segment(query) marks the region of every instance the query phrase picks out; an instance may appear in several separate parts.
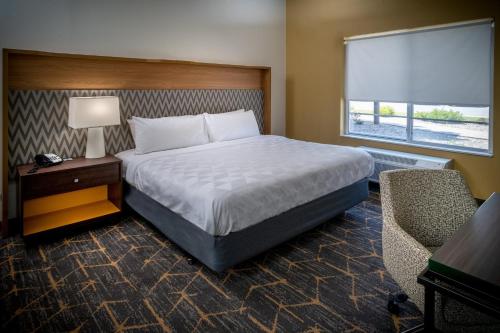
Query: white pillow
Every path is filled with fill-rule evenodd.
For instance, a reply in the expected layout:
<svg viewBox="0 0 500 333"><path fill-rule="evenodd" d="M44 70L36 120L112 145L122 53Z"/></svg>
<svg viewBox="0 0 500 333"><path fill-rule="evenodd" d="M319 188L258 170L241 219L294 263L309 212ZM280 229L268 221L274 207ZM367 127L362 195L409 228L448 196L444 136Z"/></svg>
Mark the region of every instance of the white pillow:
<svg viewBox="0 0 500 333"><path fill-rule="evenodd" d="M130 128L131 134L133 138L133 139L135 143L135 129L133 119L127 119L127 122ZM227 112L228 113L236 113L245 112L245 109L238 109L238 110Z"/></svg>
<svg viewBox="0 0 500 333"><path fill-rule="evenodd" d="M127 119L127 122L130 128L131 134L133 138L133 139L135 143L135 129L133 119Z"/></svg>
<svg viewBox="0 0 500 333"><path fill-rule="evenodd" d="M179 148L194 146L209 143L209 139L207 133L203 115L197 115L195 116L187 116L171 117L155 118L151 119L147 118L133 117L132 119L135 130L135 142L136 146L135 151L136 154L143 154L151 152Z"/></svg>
<svg viewBox="0 0 500 333"><path fill-rule="evenodd" d="M260 135L258 125L254 114L252 110L248 111L242 112L232 112L216 114L204 114L209 136L211 142L225 141L232 140Z"/></svg>
<svg viewBox="0 0 500 333"><path fill-rule="evenodd" d="M245 109L238 109L238 110L226 112L224 114L238 113L245 112Z"/></svg>

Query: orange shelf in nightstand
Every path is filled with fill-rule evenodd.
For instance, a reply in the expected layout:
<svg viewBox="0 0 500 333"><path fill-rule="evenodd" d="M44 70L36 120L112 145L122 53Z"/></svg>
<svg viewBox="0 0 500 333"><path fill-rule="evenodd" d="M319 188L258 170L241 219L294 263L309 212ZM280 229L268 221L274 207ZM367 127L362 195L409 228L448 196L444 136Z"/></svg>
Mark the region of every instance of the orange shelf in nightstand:
<svg viewBox="0 0 500 333"><path fill-rule="evenodd" d="M120 212L120 209L114 205L110 200L103 200L87 204L73 207L38 215L31 216L24 219L23 232L25 236L76 223Z"/></svg>

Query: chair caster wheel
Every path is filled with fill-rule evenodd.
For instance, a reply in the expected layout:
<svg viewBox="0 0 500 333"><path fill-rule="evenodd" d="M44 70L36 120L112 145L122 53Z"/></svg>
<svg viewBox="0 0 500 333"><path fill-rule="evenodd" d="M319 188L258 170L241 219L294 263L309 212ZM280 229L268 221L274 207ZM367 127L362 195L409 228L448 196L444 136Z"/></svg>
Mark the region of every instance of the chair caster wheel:
<svg viewBox="0 0 500 333"><path fill-rule="evenodd" d="M402 293L396 295L396 302L398 303L402 303L407 301L408 300L408 296L406 294Z"/></svg>
<svg viewBox="0 0 500 333"><path fill-rule="evenodd" d="M387 306L388 311L393 314L397 315L400 313L400 309L399 304L402 303L406 302L408 300L408 296L404 293L400 293L395 295L391 294L389 296Z"/></svg>
<svg viewBox="0 0 500 333"><path fill-rule="evenodd" d="M388 311L393 314L398 315L400 313L400 309L399 305L394 302L395 301L389 300L387 306Z"/></svg>
<svg viewBox="0 0 500 333"><path fill-rule="evenodd" d="M194 263L194 259L192 258L187 258L187 262L189 265L193 265Z"/></svg>

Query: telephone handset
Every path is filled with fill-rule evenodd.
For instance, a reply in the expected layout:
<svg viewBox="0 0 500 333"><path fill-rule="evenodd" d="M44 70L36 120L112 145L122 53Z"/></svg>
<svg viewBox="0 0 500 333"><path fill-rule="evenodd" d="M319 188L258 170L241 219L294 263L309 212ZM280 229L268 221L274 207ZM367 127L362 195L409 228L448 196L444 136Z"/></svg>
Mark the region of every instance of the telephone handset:
<svg viewBox="0 0 500 333"><path fill-rule="evenodd" d="M29 174L34 173L40 168L48 167L60 164L63 162L63 159L59 156L55 154L49 153L45 154L39 154L35 156L34 161L35 161L34 166L31 170L28 171Z"/></svg>
<svg viewBox="0 0 500 333"><path fill-rule="evenodd" d="M55 154L49 153L47 154L40 154L35 156L35 164L40 167L47 167L57 165L62 163L63 159L59 156Z"/></svg>

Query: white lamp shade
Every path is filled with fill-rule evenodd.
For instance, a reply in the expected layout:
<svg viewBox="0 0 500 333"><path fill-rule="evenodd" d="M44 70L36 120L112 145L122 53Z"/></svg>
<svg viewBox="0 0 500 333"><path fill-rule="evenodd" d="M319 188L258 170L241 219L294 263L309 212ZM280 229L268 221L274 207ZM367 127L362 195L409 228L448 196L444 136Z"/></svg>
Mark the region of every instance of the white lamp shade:
<svg viewBox="0 0 500 333"><path fill-rule="evenodd" d="M98 97L70 97L69 102L68 126L75 129L107 126L116 125L120 125L119 98L114 96L102 96Z"/></svg>

